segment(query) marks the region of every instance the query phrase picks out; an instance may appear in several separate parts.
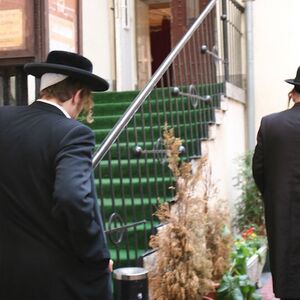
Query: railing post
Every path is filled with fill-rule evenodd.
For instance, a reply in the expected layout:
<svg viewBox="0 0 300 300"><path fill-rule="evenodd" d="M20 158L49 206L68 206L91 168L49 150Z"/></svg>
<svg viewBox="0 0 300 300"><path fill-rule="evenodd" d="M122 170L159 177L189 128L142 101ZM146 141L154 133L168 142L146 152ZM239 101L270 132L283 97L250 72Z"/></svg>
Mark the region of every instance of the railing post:
<svg viewBox="0 0 300 300"><path fill-rule="evenodd" d="M227 0L222 0L222 14L221 18L223 22L223 39L224 57L224 77L225 81L229 81L229 57L228 38L228 27L227 4Z"/></svg>
<svg viewBox="0 0 300 300"><path fill-rule="evenodd" d="M253 0L246 0L246 35L247 57L247 104L248 126L248 147L251 151L254 149L256 144L255 111L255 105L254 82L254 59L253 36Z"/></svg>

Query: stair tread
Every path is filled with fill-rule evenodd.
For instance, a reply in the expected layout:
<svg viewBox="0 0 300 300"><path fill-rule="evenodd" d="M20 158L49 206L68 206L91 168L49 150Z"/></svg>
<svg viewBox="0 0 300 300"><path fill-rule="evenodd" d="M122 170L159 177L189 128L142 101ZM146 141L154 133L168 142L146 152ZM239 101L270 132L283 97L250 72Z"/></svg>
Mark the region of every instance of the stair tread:
<svg viewBox="0 0 300 300"><path fill-rule="evenodd" d="M175 113L171 112L166 112L162 111L158 112L137 112L136 116L140 116L143 115L143 117L147 117L154 114L153 118L158 115L162 116L167 115L173 115L171 114L177 115L181 115L191 113L200 112L199 108L198 110L196 110L191 108L189 111L189 109L181 110ZM118 119L122 117L122 114L117 114L119 115L95 115L93 116L94 120L104 120L108 118ZM203 107L203 110L209 110L212 108L208 107ZM92 122L91 126L93 124Z"/></svg>
<svg viewBox="0 0 300 300"><path fill-rule="evenodd" d="M115 199L109 198L103 198L102 200L102 204L103 202L105 206L112 206L113 203L115 207L116 206L119 207L125 205L123 204L128 204L132 205L133 204L137 204L145 202L149 203L149 201L154 203L158 203L158 199L154 197L148 198L149 197L139 198L131 198L125 197L127 198L113 198Z"/></svg>
<svg viewBox="0 0 300 300"><path fill-rule="evenodd" d="M101 184L111 184L109 183L116 184L120 184L122 180L123 185L124 184L128 184L133 183L133 184L140 183L153 183L158 182L171 181L168 176L167 178L164 177L159 177L153 178L155 177L143 178L139 178L135 177L137 178L124 178L120 180L120 178L111 178L113 179L105 178L101 178ZM95 181L96 184L99 184L100 180L96 178Z"/></svg>
<svg viewBox="0 0 300 300"><path fill-rule="evenodd" d="M100 107L110 105L114 105L121 106L130 105L136 97L131 98L123 99L110 100L108 96L106 97L108 98L101 100L94 98L94 107ZM156 97L148 98L146 101L153 103L159 102L170 101L179 101L186 100L190 98L189 96L173 96L167 95L164 97ZM224 92L217 92L213 93L214 92L208 94L213 98L214 97L218 97L224 94L222 93ZM205 96L209 93L199 93L199 96ZM210 102L205 102L208 103Z"/></svg>
<svg viewBox="0 0 300 300"><path fill-rule="evenodd" d="M162 129L162 131L164 127L162 124L161 126L157 125L152 126L148 126L144 125L146 126L137 126L134 128L130 128L132 127L127 128L127 131L139 130L146 129ZM112 129L110 128L103 128L99 129L94 129L92 130L96 133L101 132L108 132ZM213 122L209 120L204 120L206 121L193 122L193 125L200 125L207 124L211 122ZM190 127L191 125L184 124L180 124L177 126L173 128L184 127Z"/></svg>

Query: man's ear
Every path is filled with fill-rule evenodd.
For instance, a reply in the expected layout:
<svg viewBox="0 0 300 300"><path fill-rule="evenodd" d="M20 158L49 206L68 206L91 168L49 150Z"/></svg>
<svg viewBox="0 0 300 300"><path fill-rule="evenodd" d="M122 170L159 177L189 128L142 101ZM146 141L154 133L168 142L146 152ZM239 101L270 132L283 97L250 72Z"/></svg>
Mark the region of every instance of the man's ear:
<svg viewBox="0 0 300 300"><path fill-rule="evenodd" d="M72 97L72 103L76 104L76 105L80 103L82 99L81 100L81 95L80 95L82 90L80 89L79 91L78 89Z"/></svg>

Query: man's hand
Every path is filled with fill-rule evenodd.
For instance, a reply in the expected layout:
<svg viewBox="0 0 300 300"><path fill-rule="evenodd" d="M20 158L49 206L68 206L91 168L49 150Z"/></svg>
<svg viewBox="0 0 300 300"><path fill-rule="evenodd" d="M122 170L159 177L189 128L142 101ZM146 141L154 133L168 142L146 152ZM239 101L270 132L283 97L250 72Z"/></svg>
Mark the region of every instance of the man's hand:
<svg viewBox="0 0 300 300"><path fill-rule="evenodd" d="M110 258L109 262L108 267L109 272L113 272L113 262Z"/></svg>

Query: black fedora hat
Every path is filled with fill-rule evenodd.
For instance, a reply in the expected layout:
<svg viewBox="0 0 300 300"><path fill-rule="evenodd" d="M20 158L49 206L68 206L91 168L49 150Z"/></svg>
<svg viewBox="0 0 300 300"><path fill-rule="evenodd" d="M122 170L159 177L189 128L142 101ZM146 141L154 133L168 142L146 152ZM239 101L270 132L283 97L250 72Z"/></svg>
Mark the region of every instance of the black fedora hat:
<svg viewBox="0 0 300 300"><path fill-rule="evenodd" d="M60 51L56 50L52 51L48 54L46 62L38 63L29 63L24 66L24 69L26 73L34 76L40 78L43 74L48 73L56 73L66 75L72 78L78 79L84 83L93 91L104 91L108 89L109 85L107 81L100 77L92 73L93 67L91 61L84 57L78 54L70 52L64 51Z"/></svg>
<svg viewBox="0 0 300 300"><path fill-rule="evenodd" d="M295 85L295 88L298 88L299 90L300 86L300 68L299 66L297 70L296 77L293 79L288 79L284 81L287 82L287 83Z"/></svg>

